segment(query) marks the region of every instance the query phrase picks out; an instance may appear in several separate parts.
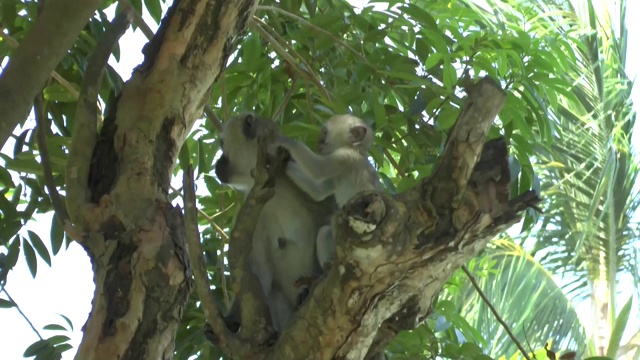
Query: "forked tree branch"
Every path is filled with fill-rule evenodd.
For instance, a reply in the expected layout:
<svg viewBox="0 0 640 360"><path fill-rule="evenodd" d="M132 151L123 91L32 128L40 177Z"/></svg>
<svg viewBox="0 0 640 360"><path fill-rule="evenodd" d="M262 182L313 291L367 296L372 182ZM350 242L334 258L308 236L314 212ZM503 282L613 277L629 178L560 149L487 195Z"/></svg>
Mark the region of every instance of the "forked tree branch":
<svg viewBox="0 0 640 360"><path fill-rule="evenodd" d="M117 14L111 23L110 27L105 31L88 63L80 93L76 110L76 128L72 140L69 156L67 162L66 180L67 184L67 208L72 221L80 224L79 229L85 229L83 217L90 197L88 185L89 172L93 153L97 138L98 116L98 96L102 78L108 60L119 39L124 33L131 23L133 11L132 7L125 8Z"/></svg>

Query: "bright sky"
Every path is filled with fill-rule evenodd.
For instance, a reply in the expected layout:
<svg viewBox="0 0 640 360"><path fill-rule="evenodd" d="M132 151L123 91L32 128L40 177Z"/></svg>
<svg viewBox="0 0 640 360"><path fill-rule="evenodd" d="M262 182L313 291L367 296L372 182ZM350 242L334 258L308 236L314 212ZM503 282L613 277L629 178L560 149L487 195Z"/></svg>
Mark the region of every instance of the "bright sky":
<svg viewBox="0 0 640 360"><path fill-rule="evenodd" d="M38 264L39 270L35 279L31 275L22 256L17 265L10 273L6 289L44 338L62 333L42 330L45 325L54 323L67 327L66 323L58 314L66 315L73 323L74 331L63 333L71 337L71 344L76 350L82 338L81 330L90 312L94 289L91 265L83 249L77 243L72 243L69 248L52 257L52 268L48 267L43 261L39 260ZM3 359L21 359L25 349L38 338L16 309L0 309L0 350ZM130 29L120 40L121 52L120 62L116 63L112 56L109 63L115 68L125 81L129 78L133 68L143 61L141 50L147 40L139 29L133 33ZM637 21L633 21L628 24L630 44L627 62L629 74L632 79L637 75L640 62L640 53L637 47L640 31ZM48 246L52 213L36 217L27 227L38 234ZM640 1L627 1L629 14L640 13ZM633 94L636 111L640 110L640 90L636 87ZM588 303L578 304L579 313L590 314ZM146 13L144 18L154 31L158 27ZM640 128L634 132L634 143L639 147ZM65 353L63 359L73 359L75 349ZM2 150L6 153L13 149L13 144L8 142ZM367 0L352 0L357 4ZM27 127L34 127L31 122Z"/></svg>

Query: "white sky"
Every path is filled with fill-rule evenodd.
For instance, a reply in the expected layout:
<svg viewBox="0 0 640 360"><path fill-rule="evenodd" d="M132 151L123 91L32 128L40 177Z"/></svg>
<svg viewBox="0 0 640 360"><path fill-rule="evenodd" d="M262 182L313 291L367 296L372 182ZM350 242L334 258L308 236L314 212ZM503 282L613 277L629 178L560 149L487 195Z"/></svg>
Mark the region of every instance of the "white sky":
<svg viewBox="0 0 640 360"><path fill-rule="evenodd" d="M90 313L94 289L92 269L89 260L84 251L78 244L72 243L68 249L62 249L58 255L52 257L52 268L48 267L42 260L37 261L39 270L35 279L31 275L22 256L14 269L10 272L6 289L44 338L59 334L70 336L74 349L65 353L63 360L72 359L82 337L81 329ZM29 345L38 339L28 325L15 309L0 309L0 351L3 359L21 359L24 351ZM109 62L126 81L130 76L132 69L143 61L141 50L147 40L139 29L133 33L130 29L120 40L121 55L120 62L116 63L112 56ZM632 21L627 25L629 30L628 71L632 79L636 76L640 62L640 53L634 44L638 44L640 30L636 21ZM52 214L36 216L36 220L29 223L27 228L37 233L49 247L49 234ZM70 318L74 326L74 331L61 333L41 330L45 325L53 323L67 326L65 321L58 314L62 314ZM638 1L627 1L629 14L640 14L640 5ZM640 110L640 91L636 86L633 95L636 111ZM589 303L577 305L579 313L590 314ZM155 32L157 25L146 13L144 18ZM640 128L633 133L636 149L640 148L638 140ZM3 149L5 153L12 150L13 144L7 143ZM352 3L366 3L366 0L351 0ZM626 301L626 297L621 300L620 307ZM2 293L1 298L7 297Z"/></svg>

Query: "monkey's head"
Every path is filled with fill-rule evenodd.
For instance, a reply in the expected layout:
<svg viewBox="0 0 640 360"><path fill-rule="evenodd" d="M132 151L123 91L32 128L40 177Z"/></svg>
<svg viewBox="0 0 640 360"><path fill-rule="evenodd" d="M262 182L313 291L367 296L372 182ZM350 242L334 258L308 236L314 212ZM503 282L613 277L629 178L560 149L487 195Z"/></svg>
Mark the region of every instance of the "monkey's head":
<svg viewBox="0 0 640 360"><path fill-rule="evenodd" d="M243 192L248 192L254 184L250 172L256 166L258 148L257 141L258 136L265 134L274 138L278 131L276 124L269 120L249 113L236 116L226 122L223 130L220 135L221 146L223 153L215 166L215 171L216 175L221 182L229 185Z"/></svg>
<svg viewBox="0 0 640 360"><path fill-rule="evenodd" d="M321 130L321 136L318 147L320 153L324 155L330 154L339 148L347 146L354 148L363 154L367 153L373 142L373 131L363 120L358 117L351 115L335 115L330 118L323 126Z"/></svg>

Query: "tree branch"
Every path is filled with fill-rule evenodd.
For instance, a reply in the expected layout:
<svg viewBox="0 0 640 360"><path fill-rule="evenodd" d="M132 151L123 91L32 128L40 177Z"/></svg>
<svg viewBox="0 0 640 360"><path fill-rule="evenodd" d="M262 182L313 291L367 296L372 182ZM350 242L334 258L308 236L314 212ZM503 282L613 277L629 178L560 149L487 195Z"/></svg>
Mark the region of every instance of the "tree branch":
<svg viewBox="0 0 640 360"><path fill-rule="evenodd" d="M216 302L211 292L204 259L203 256L203 249L200 240L200 235L198 230L193 172L190 164L183 172L184 201L185 211L185 223L188 252L193 272L197 292L202 304L206 320L212 327L217 337L219 345L226 353L235 353L243 348L243 344L234 337L227 328L217 308Z"/></svg>
<svg viewBox="0 0 640 360"><path fill-rule="evenodd" d="M88 186L89 172L94 148L97 139L98 101L98 94L103 74L109 58L119 39L130 25L132 17L132 7L127 7L117 14L111 23L110 28L105 31L87 65L76 111L76 128L73 136L67 164L66 178L67 184L67 208L72 221L79 225L80 230L85 228L83 216L90 197Z"/></svg>
<svg viewBox="0 0 640 360"><path fill-rule="evenodd" d="M531 360L527 352L519 341L512 332L509 326L504 321L491 302L486 296L476 281L474 277L465 265L460 267L469 279L473 287L475 288L479 295L488 307L496 319L502 326L504 328L508 335L516 345L526 360Z"/></svg>
<svg viewBox="0 0 640 360"><path fill-rule="evenodd" d="M223 127L222 123L218 117L209 105L205 105L204 108L204 112L206 116L207 119L212 122L215 128L220 132L222 131Z"/></svg>
<svg viewBox="0 0 640 360"><path fill-rule="evenodd" d="M78 35L85 25L90 17L102 2L98 0L89 0L80 2L75 0L58 0L47 4L46 8L36 21L34 25L11 57L0 78L0 113L4 117L0 125L0 147L2 147L17 125L27 117L36 94L41 90L52 71L66 54L76 40Z"/></svg>
<svg viewBox="0 0 640 360"><path fill-rule="evenodd" d="M1 287L1 291L5 293L8 299L15 307L20 314L26 321L33 331L38 337L41 341L43 338L30 320L15 301L13 299L7 291L3 284Z"/></svg>
<svg viewBox="0 0 640 360"><path fill-rule="evenodd" d="M67 234L73 239L78 241L82 241L81 235L73 226L66 208L57 190L53 176L47 142L47 135L49 126L45 118L45 109L42 94L38 94L34 101L34 110L36 122L38 147L39 149L44 176L45 185L49 193L49 196L58 220Z"/></svg>
<svg viewBox="0 0 640 360"><path fill-rule="evenodd" d="M260 345L273 335L272 323L264 294L257 278L250 269L250 255L252 248L252 240L257 224L256 220L264 206L274 195L274 174L282 169L284 162L281 157L276 160L270 159L267 149L268 143L273 140L274 134L265 132L259 135L257 140L258 144L257 163L252 172L254 184L238 213L236 223L231 233L230 242L234 246L230 246L228 258L230 270L232 274L232 285L237 298L240 302L242 323L240 336L245 339L257 339ZM267 166L267 164L275 164L275 166Z"/></svg>
<svg viewBox="0 0 640 360"><path fill-rule="evenodd" d="M267 359L303 358L311 352L318 358L362 359L375 353L385 341L375 335L383 329L383 335L391 336L401 330L416 326L429 313L433 299L453 272L484 248L489 240L518 218L518 213L540 200L534 194L528 193L510 201L504 195L504 186L509 184L508 155L505 142L501 139L490 141L485 148L486 135L504 100L504 94L491 80L485 79L474 87L449 138L445 152L434 174L407 192L394 196L368 191L354 196L337 215L335 229L337 247L335 260L325 278L313 290L309 301L303 304L269 353ZM489 191L493 194L479 205L478 192Z"/></svg>

